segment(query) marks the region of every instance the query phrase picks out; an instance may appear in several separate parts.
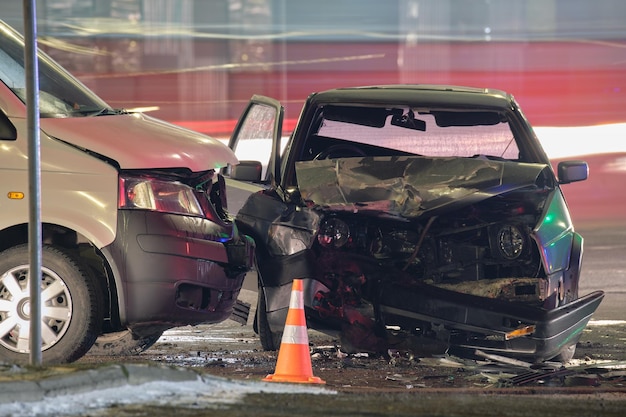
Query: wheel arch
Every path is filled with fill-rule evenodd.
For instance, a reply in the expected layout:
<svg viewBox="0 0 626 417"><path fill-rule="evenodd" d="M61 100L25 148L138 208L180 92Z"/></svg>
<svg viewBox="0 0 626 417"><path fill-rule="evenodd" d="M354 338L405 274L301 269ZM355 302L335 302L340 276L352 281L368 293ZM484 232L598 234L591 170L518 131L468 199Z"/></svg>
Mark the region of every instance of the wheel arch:
<svg viewBox="0 0 626 417"><path fill-rule="evenodd" d="M121 321L119 305L120 294L118 290L119 286L110 263L105 254L83 235L65 226L49 223L42 223L42 243L49 244L62 248L70 253L94 274L99 285L100 294L104 296L103 303L103 331L114 331L121 328ZM24 223L12 226L0 231L0 252L15 246L28 243L28 224Z"/></svg>
<svg viewBox="0 0 626 417"><path fill-rule="evenodd" d="M584 239L580 234L574 233L573 237L572 248L570 254L569 266L565 272L563 277L564 297L567 301L571 301L577 299L579 295L578 291L584 252Z"/></svg>

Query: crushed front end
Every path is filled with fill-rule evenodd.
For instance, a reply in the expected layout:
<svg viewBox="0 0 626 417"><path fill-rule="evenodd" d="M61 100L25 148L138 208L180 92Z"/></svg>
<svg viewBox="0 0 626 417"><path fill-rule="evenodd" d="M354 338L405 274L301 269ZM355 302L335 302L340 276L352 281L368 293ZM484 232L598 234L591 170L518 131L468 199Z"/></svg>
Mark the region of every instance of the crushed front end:
<svg viewBox="0 0 626 417"><path fill-rule="evenodd" d="M262 192L252 197L239 213L238 221L261 237L270 253L258 262L270 328L281 329L288 306L290 279L304 278L308 325L319 330L339 332L344 350L384 353L393 348L411 350L419 354L441 353L452 350L480 350L538 361L564 356L576 342L603 297L602 291L578 298L578 284L583 240L573 229L563 198L546 165L472 158L369 157L297 162L300 204L283 203Z"/></svg>

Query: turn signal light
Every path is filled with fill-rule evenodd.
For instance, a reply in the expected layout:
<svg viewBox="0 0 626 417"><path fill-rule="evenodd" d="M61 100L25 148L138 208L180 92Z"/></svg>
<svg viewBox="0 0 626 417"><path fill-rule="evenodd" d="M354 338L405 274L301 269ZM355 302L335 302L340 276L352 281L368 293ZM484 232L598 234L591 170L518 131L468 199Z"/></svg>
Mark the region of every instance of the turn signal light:
<svg viewBox="0 0 626 417"><path fill-rule="evenodd" d="M8 192L7 196L9 199L20 200L24 198L24 194L23 192L15 191L10 191L12 192Z"/></svg>
<svg viewBox="0 0 626 417"><path fill-rule="evenodd" d="M510 340L516 338L521 337L532 334L535 332L535 327L534 325L530 325L528 326L523 326L505 334L505 340Z"/></svg>

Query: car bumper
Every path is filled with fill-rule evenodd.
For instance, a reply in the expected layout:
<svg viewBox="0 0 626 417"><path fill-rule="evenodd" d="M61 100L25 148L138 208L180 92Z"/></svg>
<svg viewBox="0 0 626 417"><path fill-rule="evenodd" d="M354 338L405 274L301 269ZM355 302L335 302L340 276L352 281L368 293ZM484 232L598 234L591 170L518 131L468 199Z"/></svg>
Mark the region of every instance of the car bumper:
<svg viewBox="0 0 626 417"><path fill-rule="evenodd" d="M477 351L539 362L555 358L564 348L578 343L584 329L604 297L604 291L596 291L558 308L549 310L525 304L464 294L427 285L410 288L390 284L385 286L380 294L379 306L387 324L392 325L396 321L404 323L411 319L414 323L424 322L431 323L444 331L448 338L442 342L447 343L451 350ZM267 318L271 328L277 331L282 329L288 309L289 284L265 289L268 300ZM308 324L313 328L326 332L338 331L337 323L327 318L321 320L314 307L313 294L321 288L317 280L305 279L304 294L305 310L311 313L307 317Z"/></svg>
<svg viewBox="0 0 626 417"><path fill-rule="evenodd" d="M395 286L387 286L381 297L381 310L387 317L396 316L443 325L450 330L450 344L460 348L478 350L540 361L554 358L566 347L578 342L586 325L604 297L604 292L596 291L558 308L549 310L539 307L458 293L424 285L418 289L399 288ZM459 330L463 337L455 339L454 330ZM522 330L523 335L514 335L515 330Z"/></svg>
<svg viewBox="0 0 626 417"><path fill-rule="evenodd" d="M219 225L206 219L144 211L119 211L117 238L106 250L116 278L116 284L122 322L140 334L143 328L162 329L182 325L219 322L228 318L231 314L246 273L252 266L254 247L253 240L245 236L239 236L234 224Z"/></svg>

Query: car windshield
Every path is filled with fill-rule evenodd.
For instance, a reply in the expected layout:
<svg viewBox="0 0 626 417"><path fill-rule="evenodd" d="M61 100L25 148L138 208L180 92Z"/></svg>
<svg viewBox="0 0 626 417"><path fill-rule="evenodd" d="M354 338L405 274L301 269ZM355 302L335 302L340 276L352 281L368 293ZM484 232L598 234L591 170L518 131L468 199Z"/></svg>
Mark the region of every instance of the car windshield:
<svg viewBox="0 0 626 417"><path fill-rule="evenodd" d="M495 112L486 111L450 109L435 109L421 110L409 108L377 108L342 106L332 106L332 110L324 109L323 119L317 132L318 136L344 140L362 144L372 145L413 154L438 157L457 157L486 156L514 160L519 159L519 151L509 124L505 117Z"/></svg>
<svg viewBox="0 0 626 417"><path fill-rule="evenodd" d="M113 111L109 106L46 55L39 51L38 65L39 75L39 104L41 117L70 117L85 116L97 114L105 114ZM20 34L0 24L0 80L9 88L24 102L26 101L26 73L24 61L24 41Z"/></svg>

